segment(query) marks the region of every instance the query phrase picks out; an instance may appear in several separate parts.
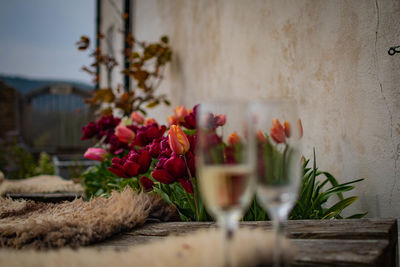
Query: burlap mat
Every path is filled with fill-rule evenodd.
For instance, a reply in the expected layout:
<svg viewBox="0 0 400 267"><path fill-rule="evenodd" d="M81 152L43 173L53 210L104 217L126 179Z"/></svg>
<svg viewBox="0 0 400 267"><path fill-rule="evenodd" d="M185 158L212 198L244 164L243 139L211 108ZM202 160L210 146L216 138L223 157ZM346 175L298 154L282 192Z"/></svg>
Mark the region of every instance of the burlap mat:
<svg viewBox="0 0 400 267"><path fill-rule="evenodd" d="M129 266L223 266L224 261L222 243L222 234L216 229L200 231L190 235L177 237L169 237L161 241L154 241L147 244L130 247L128 249L119 251L112 249L81 248L77 250L65 249L42 252L30 250L19 251L4 249L0 251L0 266L11 266L18 267L23 266L44 267L63 266L67 267L76 266L94 266L98 267L107 266L116 266L120 267ZM271 266L271 262L274 242L270 233L259 229L240 229L234 237L232 244L232 249L231 253L234 266ZM293 255L293 248L286 239L282 244L282 250L288 262Z"/></svg>
<svg viewBox="0 0 400 267"><path fill-rule="evenodd" d="M87 202L77 198L71 202L64 202L60 204L44 203L37 203L30 201L17 201L0 197L0 247L23 248L44 248L70 246L74 247L91 244L104 239L116 233L133 228L144 223L149 216L158 216L161 220L165 221L175 214L173 209L165 204L159 196L151 194L138 194L127 187L122 193L113 192L110 198L94 198Z"/></svg>
<svg viewBox="0 0 400 267"><path fill-rule="evenodd" d="M76 184L70 180L65 180L58 176L52 175L42 175L25 179L17 180L6 180L0 173L0 196L3 196L7 193L43 193L62 192L66 192L83 193L83 188L80 184Z"/></svg>

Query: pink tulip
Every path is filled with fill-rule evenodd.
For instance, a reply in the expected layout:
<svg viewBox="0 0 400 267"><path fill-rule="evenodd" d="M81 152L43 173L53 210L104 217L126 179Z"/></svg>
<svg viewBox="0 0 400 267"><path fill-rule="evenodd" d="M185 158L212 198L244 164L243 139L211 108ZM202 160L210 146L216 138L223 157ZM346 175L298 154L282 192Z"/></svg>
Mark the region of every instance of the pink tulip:
<svg viewBox="0 0 400 267"><path fill-rule="evenodd" d="M225 125L226 121L226 115L224 114L219 114L215 116L216 121L216 125L218 126L222 126Z"/></svg>
<svg viewBox="0 0 400 267"><path fill-rule="evenodd" d="M168 133L168 139L171 150L177 154L185 154L190 148L190 144L188 140L188 139L179 126L175 125L171 125L170 129Z"/></svg>
<svg viewBox="0 0 400 267"><path fill-rule="evenodd" d="M135 133L130 129L125 126L121 125L118 125L116 128L115 134L121 142L128 143L128 144L132 142L135 137Z"/></svg>
<svg viewBox="0 0 400 267"><path fill-rule="evenodd" d="M183 105L181 106L177 106L174 110L175 115L178 119L178 120L183 122L185 117L185 116L189 114L185 106Z"/></svg>
<svg viewBox="0 0 400 267"><path fill-rule="evenodd" d="M88 149L84 154L84 158L99 161L104 161L105 157L106 159L107 152L105 149L99 148L88 148Z"/></svg>
<svg viewBox="0 0 400 267"><path fill-rule="evenodd" d="M138 124L143 124L144 122L144 118L139 112L135 111L133 112L132 112L130 116L131 120L137 123Z"/></svg>
<svg viewBox="0 0 400 267"><path fill-rule="evenodd" d="M146 118L144 122L145 126L149 126L153 124L158 124L156 120L153 118Z"/></svg>

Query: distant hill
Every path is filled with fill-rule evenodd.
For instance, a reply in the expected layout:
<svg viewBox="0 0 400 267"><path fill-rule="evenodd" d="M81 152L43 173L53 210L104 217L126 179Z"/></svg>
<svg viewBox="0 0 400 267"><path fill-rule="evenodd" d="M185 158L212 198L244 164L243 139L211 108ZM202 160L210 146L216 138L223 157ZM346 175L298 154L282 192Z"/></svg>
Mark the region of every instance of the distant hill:
<svg viewBox="0 0 400 267"><path fill-rule="evenodd" d="M89 84L80 82L64 80L41 79L33 79L19 76L15 76L0 74L0 80L7 84L8 85L18 90L20 93L25 94L29 92L34 89L45 86L50 84L59 83L68 83L85 90L91 90L95 87L94 86Z"/></svg>

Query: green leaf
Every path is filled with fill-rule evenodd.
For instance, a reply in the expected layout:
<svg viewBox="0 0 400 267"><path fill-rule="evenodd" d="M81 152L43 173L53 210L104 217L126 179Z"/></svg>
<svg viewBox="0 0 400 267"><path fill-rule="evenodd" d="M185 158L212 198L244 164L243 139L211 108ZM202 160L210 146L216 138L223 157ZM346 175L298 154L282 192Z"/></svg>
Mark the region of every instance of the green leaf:
<svg viewBox="0 0 400 267"><path fill-rule="evenodd" d="M327 214L321 219L327 219L335 216L340 214L341 211L348 206L358 199L358 197L354 196L353 196L340 201L327 210L326 210L325 214Z"/></svg>

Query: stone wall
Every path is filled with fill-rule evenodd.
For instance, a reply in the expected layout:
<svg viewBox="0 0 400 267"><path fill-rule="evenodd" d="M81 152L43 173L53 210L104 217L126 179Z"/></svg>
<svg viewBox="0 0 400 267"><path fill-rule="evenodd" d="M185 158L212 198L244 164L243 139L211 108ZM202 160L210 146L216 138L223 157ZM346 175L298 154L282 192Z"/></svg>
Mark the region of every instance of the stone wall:
<svg viewBox="0 0 400 267"><path fill-rule="evenodd" d="M160 91L169 94L173 105L182 104L191 106L205 99L227 96L254 99L276 96L293 96L299 100L305 135L305 155L310 157L315 146L320 168L331 172L343 182L358 178L366 178L363 182L358 184L354 193L361 197L348 213L356 211L368 211L370 217L400 217L400 53L390 57L387 52L390 46L400 45L400 1L391 0L349 1L325 1L290 0L253 1L235 0L228 1L136 0L133 25L136 38L147 41L156 41L163 34L169 35L174 52L173 61L168 69ZM160 108L150 113L162 121L173 108Z"/></svg>

